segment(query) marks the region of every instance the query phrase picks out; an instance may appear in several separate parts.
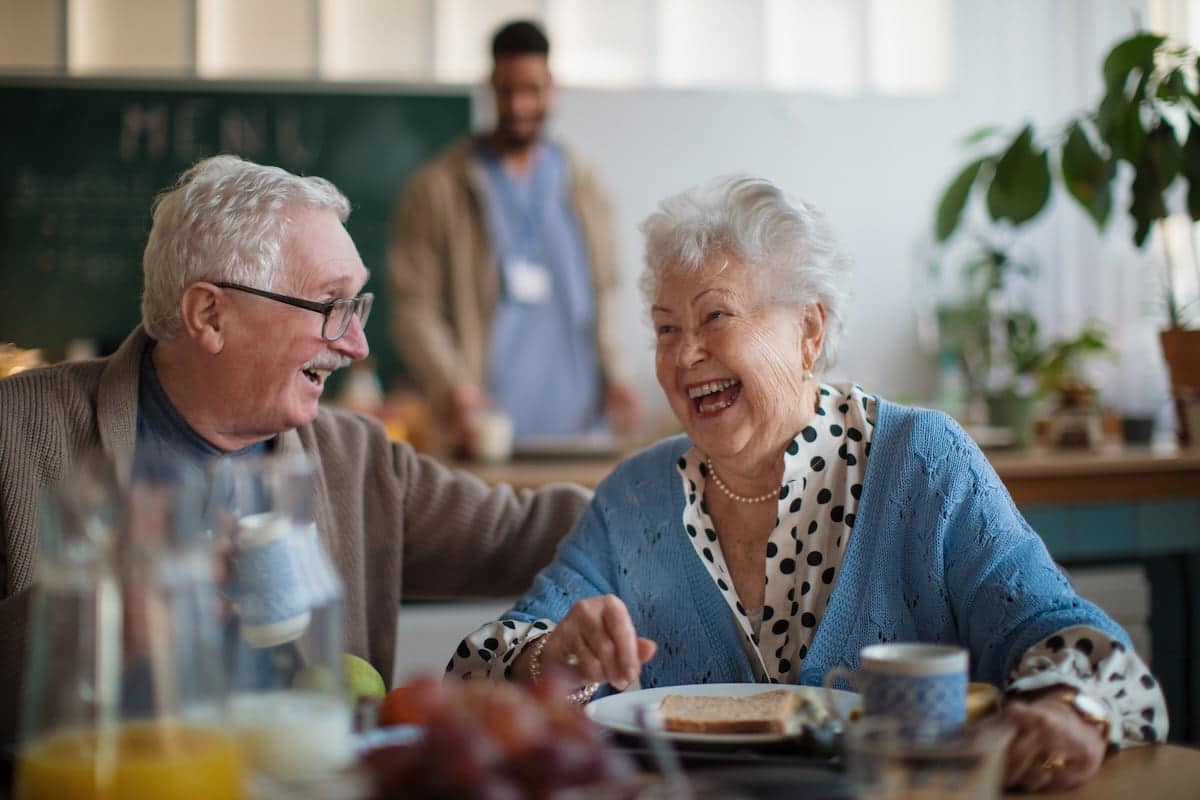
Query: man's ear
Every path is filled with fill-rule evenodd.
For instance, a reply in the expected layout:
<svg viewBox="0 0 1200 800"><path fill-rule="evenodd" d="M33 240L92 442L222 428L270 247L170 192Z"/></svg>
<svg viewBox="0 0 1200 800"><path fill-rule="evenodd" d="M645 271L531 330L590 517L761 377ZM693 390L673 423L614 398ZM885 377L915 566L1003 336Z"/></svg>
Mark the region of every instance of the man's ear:
<svg viewBox="0 0 1200 800"><path fill-rule="evenodd" d="M219 354L224 346L224 335L222 327L228 308L224 293L219 287L207 282L197 282L186 288L180 302L180 310L184 331L197 345L203 351L213 355Z"/></svg>

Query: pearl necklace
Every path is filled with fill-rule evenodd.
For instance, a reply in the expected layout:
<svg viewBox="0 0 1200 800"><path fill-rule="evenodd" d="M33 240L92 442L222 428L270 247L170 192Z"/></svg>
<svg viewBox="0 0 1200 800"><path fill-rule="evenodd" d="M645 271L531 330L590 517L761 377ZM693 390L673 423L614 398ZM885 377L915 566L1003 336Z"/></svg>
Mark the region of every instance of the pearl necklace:
<svg viewBox="0 0 1200 800"><path fill-rule="evenodd" d="M770 491L758 496L748 497L734 493L719 477L714 467L710 457L706 457L705 462L712 477L718 489L730 499L736 502L746 504L754 504L763 502L777 497L780 491L776 490Z"/></svg>

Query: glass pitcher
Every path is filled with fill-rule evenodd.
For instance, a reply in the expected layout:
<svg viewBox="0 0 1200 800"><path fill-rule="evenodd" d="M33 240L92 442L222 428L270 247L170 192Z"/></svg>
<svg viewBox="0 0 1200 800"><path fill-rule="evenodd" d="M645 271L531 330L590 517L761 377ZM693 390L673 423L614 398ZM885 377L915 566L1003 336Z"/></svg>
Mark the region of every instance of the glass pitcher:
<svg viewBox="0 0 1200 800"><path fill-rule="evenodd" d="M164 797L211 800L238 800L243 797L243 774L237 742L223 730L224 674L220 658L219 601L214 581L210 529L203 512L208 493L192 474L166 469L121 488L106 464L90 459L44 498L26 664L27 673L15 787L16 800L136 800Z"/></svg>
<svg viewBox="0 0 1200 800"><path fill-rule="evenodd" d="M351 760L352 711L343 690L344 612L342 585L318 537L315 518L313 474L307 458L298 455L230 458L214 465L212 481L220 538L232 543L233 557L226 592L233 608L233 624L227 632L226 657L232 679L231 718L251 773L273 782L303 780L328 774Z"/></svg>

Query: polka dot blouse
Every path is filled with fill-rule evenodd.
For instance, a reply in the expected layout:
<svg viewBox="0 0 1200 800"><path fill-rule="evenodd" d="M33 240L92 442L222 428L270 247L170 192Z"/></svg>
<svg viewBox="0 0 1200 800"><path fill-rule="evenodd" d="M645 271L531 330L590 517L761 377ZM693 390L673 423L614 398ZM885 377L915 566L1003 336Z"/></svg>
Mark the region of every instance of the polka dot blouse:
<svg viewBox="0 0 1200 800"><path fill-rule="evenodd" d="M726 602L758 681L789 684L797 681L810 644L837 581L839 569L853 532L875 421L876 399L857 385L821 385L817 413L786 448L775 525L766 541L764 602L761 608L747 609L742 605L730 578L718 536L704 500L710 478L703 453L692 447L676 464L686 501L681 513L682 529ZM1112 715L1112 743L1119 745L1166 739L1166 713L1162 695L1139 656L1098 630L1077 626L1054 634L1028 650L1010 677L1009 691L1028 691L1052 685L1069 685L1105 703ZM463 639L445 670L466 679L474 677L510 678L512 663L524 647L553 628L554 620L541 619L531 623L503 620L486 624Z"/></svg>
<svg viewBox="0 0 1200 800"><path fill-rule="evenodd" d="M1084 626L1076 626L1055 633L1028 650L1010 676L1009 692L1032 691L1057 685L1067 685L1103 702L1110 712L1110 742L1117 746L1166 740L1168 721L1163 695L1149 669L1135 653L1103 632Z"/></svg>
<svg viewBox="0 0 1200 800"><path fill-rule="evenodd" d="M841 389L828 385L820 387L817 413L785 449L783 475L777 502L777 520L766 544L764 602L762 608L744 609L730 580L723 552L703 495L710 479L703 454L693 447L676 464L684 485L683 527L742 631L744 645L759 681L794 683L799 675L816 627L829 600L854 525L875 419L875 399L856 386Z"/></svg>

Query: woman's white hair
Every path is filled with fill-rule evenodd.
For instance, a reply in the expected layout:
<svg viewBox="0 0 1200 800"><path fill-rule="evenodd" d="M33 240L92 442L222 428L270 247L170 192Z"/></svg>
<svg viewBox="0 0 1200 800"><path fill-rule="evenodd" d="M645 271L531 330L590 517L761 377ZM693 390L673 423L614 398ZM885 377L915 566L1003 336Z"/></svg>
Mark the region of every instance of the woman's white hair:
<svg viewBox="0 0 1200 800"><path fill-rule="evenodd" d="M645 266L639 284L647 307L653 302L660 281L667 275L694 272L720 253L738 258L763 279L759 288L772 302L795 306L798 312L809 304L819 303L825 310L825 333L821 352L812 368L820 372L834 363L843 324L843 308L848 296L850 260L842 250L822 212L804 201L789 202L778 188L766 180L742 176L722 176L663 200L658 209L639 225L645 240Z"/></svg>
<svg viewBox="0 0 1200 800"><path fill-rule="evenodd" d="M176 185L160 194L153 205L152 225L143 257L142 321L148 335L157 340L171 339L182 331L179 304L186 288L197 281L231 281L269 290L284 289L280 269L283 241L296 210L332 210L343 223L350 214L350 202L330 181L317 177L300 177L277 167L259 165L231 155L220 155L200 161L181 175Z"/></svg>

